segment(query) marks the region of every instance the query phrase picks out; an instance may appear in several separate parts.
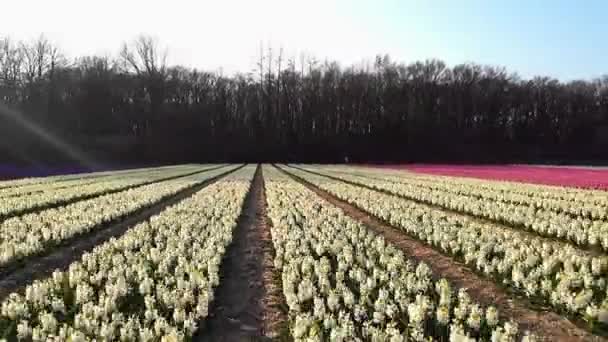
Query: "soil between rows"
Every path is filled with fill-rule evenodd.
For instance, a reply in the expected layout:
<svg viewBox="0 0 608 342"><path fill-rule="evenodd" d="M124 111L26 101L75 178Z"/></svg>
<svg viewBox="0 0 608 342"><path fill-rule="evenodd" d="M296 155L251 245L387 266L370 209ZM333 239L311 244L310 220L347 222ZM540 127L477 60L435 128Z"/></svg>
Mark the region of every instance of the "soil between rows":
<svg viewBox="0 0 608 342"><path fill-rule="evenodd" d="M263 259L264 269L263 278L265 289L264 303L265 311L264 327L265 335L271 337L275 340L284 341L290 341L289 332L288 317L287 313L288 309L282 289L282 282L281 273L276 270L274 264L274 258L276 254L272 240L271 231L272 223L267 214L267 204L265 188L265 181L263 175L263 168L260 167L261 180L260 195L257 203L259 210L257 214L258 221L257 231L262 241L263 251Z"/></svg>
<svg viewBox="0 0 608 342"><path fill-rule="evenodd" d="M66 270L70 264L80 259L83 254L113 237L118 238L135 225L146 220L173 205L189 197L227 175L245 166L243 164L239 167L231 169L217 176L195 185L139 211L116 223L94 229L90 232L65 241L48 253L27 259L19 264L4 268L0 273L0 301L4 300L10 293L23 290L28 285L37 280L49 277L55 269Z"/></svg>
<svg viewBox="0 0 608 342"><path fill-rule="evenodd" d="M418 262L424 262L430 267L437 278L445 278L457 288L467 288L470 295L473 299L485 306L494 305L499 311L503 318L510 318L517 322L521 331L529 331L547 341L605 341L602 337L596 336L577 326L569 320L551 311L538 311L529 309L530 304L520 298L512 298L502 289L492 281L483 278L473 272L464 265L439 252L417 240L410 237L398 229L387 224L352 205L315 186L311 183L277 166L280 170L302 184L328 202L340 208L348 215L361 222L399 248L409 257Z"/></svg>
<svg viewBox="0 0 608 342"><path fill-rule="evenodd" d="M237 225L234 231L234 239L227 251L220 269L220 284L216 290L209 316L194 337L193 341L255 341L270 340L279 337L281 326L286 320L280 308L282 295L276 283L276 274L273 263L273 247L268 224L262 167L258 166Z"/></svg>

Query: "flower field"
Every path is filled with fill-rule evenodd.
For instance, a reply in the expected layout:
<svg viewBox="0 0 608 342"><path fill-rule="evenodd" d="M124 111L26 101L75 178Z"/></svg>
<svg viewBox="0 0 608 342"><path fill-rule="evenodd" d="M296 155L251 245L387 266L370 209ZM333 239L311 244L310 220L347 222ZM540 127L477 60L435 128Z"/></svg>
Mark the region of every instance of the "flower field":
<svg viewBox="0 0 608 342"><path fill-rule="evenodd" d="M84 339L94 337L110 340L153 340L155 336L168 336L180 340L193 334L199 320L207 315L209 302L213 299L213 290L219 281L219 266L225 249L232 239L231 231L234 227L253 173L250 167L235 174L141 224L134 227L121 238L98 247L83 256L81 261L71 264L67 271L53 273L52 277L35 282L25 289L25 295L12 294L2 305L3 327L19 338L48 339Z"/></svg>
<svg viewBox="0 0 608 342"><path fill-rule="evenodd" d="M493 180L534 183L541 184L596 189L608 190L608 170L604 168L596 169L591 168L569 167L555 167L533 166L514 165L506 166L465 166L443 165L414 165L410 166L392 166L388 168L403 169L420 173L439 175L462 177L469 177Z"/></svg>
<svg viewBox="0 0 608 342"><path fill-rule="evenodd" d="M431 270L423 263L415 265L402 253L366 228L288 177L275 171L269 174L267 182L269 213L275 228L272 233L276 251L275 264L282 274L283 289L291 318L290 327L296 340L322 340L341 341L354 339L403 341L410 337L416 340L424 340L426 336L445 339L450 334L464 337L467 330L476 337L488 339L494 334L507 339L516 336L516 328L508 323L504 327L500 326L498 312L493 306L485 308L474 302L463 289L455 291L445 279L435 281Z"/></svg>
<svg viewBox="0 0 608 342"><path fill-rule="evenodd" d="M496 181L359 167L320 165L235 165L187 165L14 180L0 183L0 341L178 341L247 340L264 337L281 341L464 341L605 340L608 322L608 192Z"/></svg>

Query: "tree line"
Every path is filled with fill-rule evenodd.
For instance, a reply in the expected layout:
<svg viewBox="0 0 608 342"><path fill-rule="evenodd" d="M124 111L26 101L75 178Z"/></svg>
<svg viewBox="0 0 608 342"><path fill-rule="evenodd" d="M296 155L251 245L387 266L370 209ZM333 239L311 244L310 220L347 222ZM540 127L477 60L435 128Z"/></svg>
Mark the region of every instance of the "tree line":
<svg viewBox="0 0 608 342"><path fill-rule="evenodd" d="M75 161L86 163L151 163L229 161L374 162L576 162L602 162L607 160L608 142L608 75L596 79L564 82L548 77L524 79L502 67L466 63L450 67L440 60L433 59L405 64L380 55L372 62L345 67L336 62L306 57L286 57L281 49L261 48L255 71L228 75L167 64L167 52L152 37L142 36L123 44L117 56L90 56L68 59L56 45L43 36L37 40L25 42L0 37L0 162L23 163L67 163Z"/></svg>

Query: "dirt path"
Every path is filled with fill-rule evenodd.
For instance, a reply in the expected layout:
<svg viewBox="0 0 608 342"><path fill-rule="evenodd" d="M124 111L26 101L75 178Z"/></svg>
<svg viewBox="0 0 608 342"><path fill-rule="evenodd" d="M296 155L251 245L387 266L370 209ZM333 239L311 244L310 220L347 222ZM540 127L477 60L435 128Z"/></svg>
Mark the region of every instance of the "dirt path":
<svg viewBox="0 0 608 342"><path fill-rule="evenodd" d="M168 207L190 196L228 174L237 170L244 166L242 166L227 171L202 183L181 191L177 194L159 202L134 214L119 222L94 229L90 233L72 238L65 241L48 253L37 257L32 257L18 264L3 269L0 275L0 301L13 292L20 291L37 279L42 279L51 275L55 269L66 270L72 262L79 260L82 254L107 241L113 237L117 238L121 236L130 228L140 222L144 221Z"/></svg>
<svg viewBox="0 0 608 342"><path fill-rule="evenodd" d="M273 263L273 248L266 213L266 203L262 168L258 166L250 191L245 201L244 208L234 233L234 239L226 254L222 263L220 284L215 293L215 298L210 311L210 316L194 337L193 341L253 341L272 340L280 335L281 324L286 321L280 309L282 294L277 286Z"/></svg>
<svg viewBox="0 0 608 342"><path fill-rule="evenodd" d="M267 205L265 189L265 181L263 177L263 170L260 166L261 181L260 194L257 204L259 209L256 215L258 220L257 233L262 241L263 255L263 280L265 291L265 295L263 301L263 305L265 309L264 329L265 335L279 341L289 340L288 320L287 313L287 305L283 294L281 274L275 269L274 262L275 253L271 233L272 222L267 215Z"/></svg>
<svg viewBox="0 0 608 342"><path fill-rule="evenodd" d="M330 203L342 209L345 213L361 222L374 231L382 235L389 241L399 248L409 257L419 262L424 261L432 270L436 277L445 278L457 288L467 288L471 298L484 305L494 305L499 311L502 317L512 319L518 323L521 331L527 330L548 341L605 341L602 337L596 336L577 326L568 319L549 311L538 311L529 309L531 304L521 298L513 298L492 281L481 277L473 272L464 265L444 255L419 241L409 237L403 232L386 224L356 207L320 189L303 179L280 168L279 169L298 181Z"/></svg>

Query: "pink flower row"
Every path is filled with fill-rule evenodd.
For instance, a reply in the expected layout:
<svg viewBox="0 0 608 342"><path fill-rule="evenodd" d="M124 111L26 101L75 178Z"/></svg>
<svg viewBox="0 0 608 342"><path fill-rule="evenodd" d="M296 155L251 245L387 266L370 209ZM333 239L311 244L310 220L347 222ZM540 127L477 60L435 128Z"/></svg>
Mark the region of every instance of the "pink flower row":
<svg viewBox="0 0 608 342"><path fill-rule="evenodd" d="M389 168L403 169L420 173L464 177L468 177L492 180L500 180L562 186L608 190L608 168L563 167L533 166L514 165L496 166L447 165L435 165L411 164L409 165L400 165L386 166Z"/></svg>

